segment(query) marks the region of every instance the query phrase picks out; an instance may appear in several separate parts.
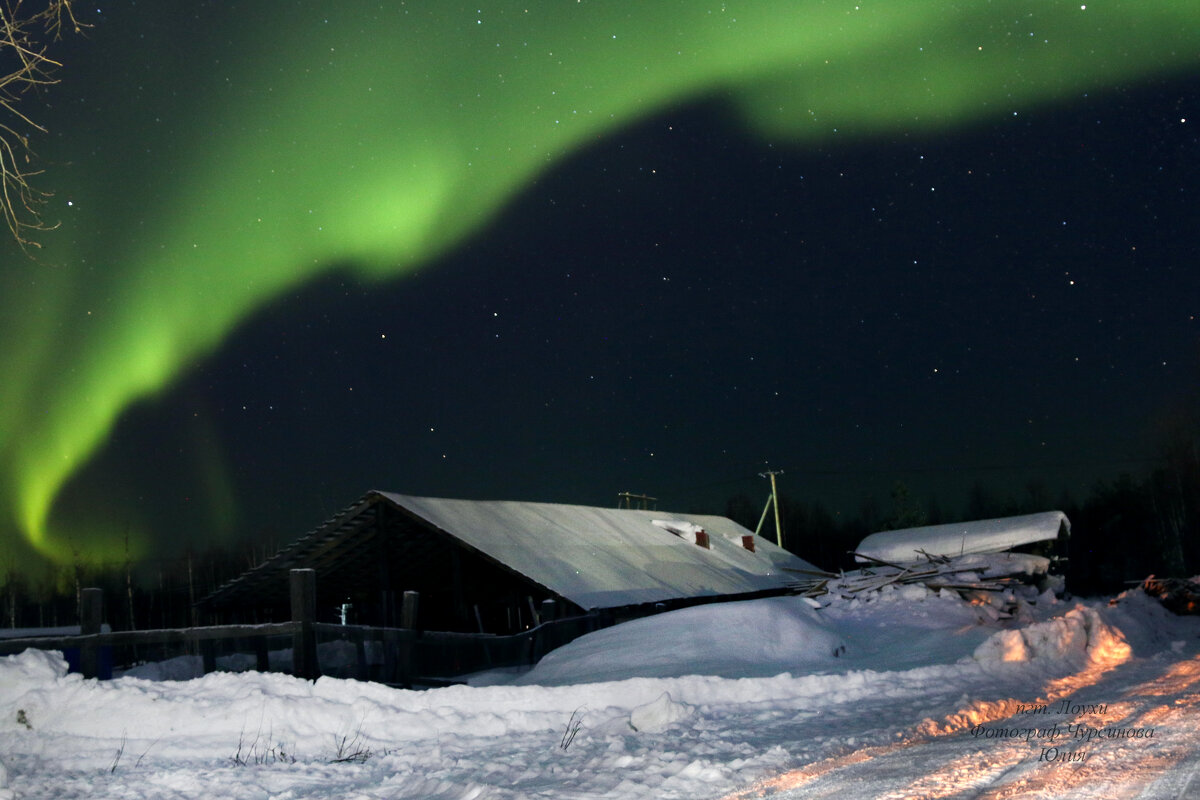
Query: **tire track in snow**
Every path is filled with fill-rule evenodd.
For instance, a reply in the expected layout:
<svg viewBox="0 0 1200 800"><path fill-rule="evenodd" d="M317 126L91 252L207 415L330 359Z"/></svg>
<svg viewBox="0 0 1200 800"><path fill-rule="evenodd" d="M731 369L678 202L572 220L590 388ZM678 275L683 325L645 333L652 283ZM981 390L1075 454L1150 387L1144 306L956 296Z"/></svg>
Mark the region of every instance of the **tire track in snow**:
<svg viewBox="0 0 1200 800"><path fill-rule="evenodd" d="M1000 740L982 749L977 738L963 738L972 725L1009 719L1022 702L1015 699L974 703L937 724L928 719L916 727L914 735L894 744L864 748L814 763L727 796L725 800L771 797L782 800L869 796L885 800L920 798L926 800L1005 800L1009 798L1152 798L1200 798L1199 768L1184 769L1200 760L1200 656L1165 666L1159 661L1093 665L1075 675L1050 682L1057 688L1036 702L1061 700L1070 695L1069 687L1087 690L1087 697L1076 696L1082 706L1093 698L1120 696L1121 701L1106 704L1105 713L1067 714L1056 720L1061 728L1071 724L1087 729L1154 730L1153 738L1098 738L1092 741L1085 762L1041 761L1042 743ZM905 782L901 776L914 774L914 762L928 771L919 778ZM904 784L889 786L891 776Z"/></svg>

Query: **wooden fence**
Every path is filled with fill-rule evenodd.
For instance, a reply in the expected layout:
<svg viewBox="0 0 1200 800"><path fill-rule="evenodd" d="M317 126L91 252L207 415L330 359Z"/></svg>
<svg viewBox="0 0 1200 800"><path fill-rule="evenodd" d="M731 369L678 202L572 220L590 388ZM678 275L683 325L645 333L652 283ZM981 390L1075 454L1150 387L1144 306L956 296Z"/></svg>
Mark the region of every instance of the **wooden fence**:
<svg viewBox="0 0 1200 800"><path fill-rule="evenodd" d="M86 678L111 678L113 665L131 665L154 655L162 660L173 655L199 655L205 674L221 668L287 672L309 680L324 675L377 681L406 687L440 685L453 682L455 677L485 670L532 665L551 650L612 622L596 614L554 620L553 605L543 606L541 623L526 631L508 636L481 634L421 631L416 629L417 593L406 593L401 628L385 628L315 622L315 571L291 570L291 622L115 632L102 632L103 600L100 589L84 589L81 596L81 635L0 639L0 655L16 654L28 648L63 651Z"/></svg>

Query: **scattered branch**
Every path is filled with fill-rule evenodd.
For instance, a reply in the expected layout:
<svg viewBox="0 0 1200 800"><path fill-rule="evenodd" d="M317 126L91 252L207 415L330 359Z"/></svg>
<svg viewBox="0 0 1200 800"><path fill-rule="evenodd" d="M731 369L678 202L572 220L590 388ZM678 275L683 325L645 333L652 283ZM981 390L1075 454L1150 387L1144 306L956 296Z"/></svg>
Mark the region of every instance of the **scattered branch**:
<svg viewBox="0 0 1200 800"><path fill-rule="evenodd" d="M124 752L127 740L127 731L123 731L121 740L115 755L114 760L110 768L110 774L115 773Z"/></svg>
<svg viewBox="0 0 1200 800"><path fill-rule="evenodd" d="M350 734L334 735L335 754L329 763L364 763L372 757L373 753L363 740L362 730L363 720L360 720L358 727L352 737Z"/></svg>
<svg viewBox="0 0 1200 800"><path fill-rule="evenodd" d="M253 741L247 744L245 740L245 729L240 733L237 749L231 760L236 766L244 766L255 765L259 766L280 763L289 764L297 762L295 755L287 752L286 746L283 742L271 743L273 736L272 731L268 731L267 735L263 738L261 726Z"/></svg>
<svg viewBox="0 0 1200 800"><path fill-rule="evenodd" d="M145 757L153 747L155 745L161 740L161 737L150 744L139 756L135 763L135 768L140 767L142 762Z"/></svg>
<svg viewBox="0 0 1200 800"><path fill-rule="evenodd" d="M560 740L560 749L566 751L571 745L582 727L582 711L584 707L579 707L573 711L567 723L564 733Z"/></svg>

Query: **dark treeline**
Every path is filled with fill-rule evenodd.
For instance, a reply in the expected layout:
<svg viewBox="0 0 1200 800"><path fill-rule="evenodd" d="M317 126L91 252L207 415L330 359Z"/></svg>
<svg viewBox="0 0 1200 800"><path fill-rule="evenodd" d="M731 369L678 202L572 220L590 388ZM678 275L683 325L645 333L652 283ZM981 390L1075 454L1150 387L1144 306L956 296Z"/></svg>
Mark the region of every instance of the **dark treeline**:
<svg viewBox="0 0 1200 800"><path fill-rule="evenodd" d="M79 593L82 588L95 587L103 590L105 607L104 620L115 630L140 630L187 627L199 624L193 612L193 603L273 554L273 549L246 545L235 549L214 547L200 552L190 552L177 558L101 564L84 562L61 566L45 566L40 571L8 570L0 590L0 628L46 628L78 625Z"/></svg>
<svg viewBox="0 0 1200 800"><path fill-rule="evenodd" d="M935 501L917 501L906 485L897 482L888 501L864 500L855 516L834 515L821 505L780 497L785 548L826 570L854 569L851 553L863 537L874 531L1006 516L1057 509L1066 512L1072 524L1067 573L1067 590L1082 596L1116 593L1148 576L1187 577L1200 573L1200 436L1176 436L1157 468L1144 477L1126 476L1094 486L1087 498L1079 502L1064 496L1055 499L1044 485L1031 481L1019 497L999 496L978 483L960 512L949 514ZM78 592L86 586L104 589L106 622L118 630L185 627L196 624L192 605L219 586L269 557L279 545L241 545L190 553L170 560L46 567L34 572L10 569L0 576L0 628L39 628L78 624ZM744 494L729 499L724 514L753 531L764 508ZM774 539L773 518L768 516L762 534Z"/></svg>
<svg viewBox="0 0 1200 800"><path fill-rule="evenodd" d="M935 500L923 504L913 499L906 484L896 483L886 504L870 499L864 500L857 516L833 515L822 504L799 502L780 496L784 548L826 570L855 569L852 551L867 534L878 531L1024 514L1058 509L1066 513L1072 524L1066 579L1069 591L1081 596L1116 593L1150 575L1190 577L1200 572L1200 459L1194 437L1171 447L1161 466L1142 479L1126 475L1114 481L1096 483L1087 499L1076 501L1066 495L1055 500L1043 484L1031 482L1021 497L998 496L977 483L960 514L947 514ZM753 530L758 525L763 506L740 494L727 502L725 515ZM769 515L761 532L770 539L775 535L773 521Z"/></svg>

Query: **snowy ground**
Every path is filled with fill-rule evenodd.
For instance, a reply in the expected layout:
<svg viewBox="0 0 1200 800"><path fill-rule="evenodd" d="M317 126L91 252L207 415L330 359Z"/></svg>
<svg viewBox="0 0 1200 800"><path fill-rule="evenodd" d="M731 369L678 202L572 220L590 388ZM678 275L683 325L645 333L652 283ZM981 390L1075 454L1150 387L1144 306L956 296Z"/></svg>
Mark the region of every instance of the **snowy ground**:
<svg viewBox="0 0 1200 800"><path fill-rule="evenodd" d="M1174 617L1137 591L1116 603L1039 600L1016 620L997 621L978 607L916 587L902 587L815 611L797 597L693 608L600 631L552 654L530 673L479 675L474 685L416 692L327 678L311 683L280 675L218 673L185 682L133 677L98 683L68 674L58 655L30 651L0 661L0 800L79 798L198 798L299 800L303 798L608 798L1093 797L1200 798L1200 619Z"/></svg>

